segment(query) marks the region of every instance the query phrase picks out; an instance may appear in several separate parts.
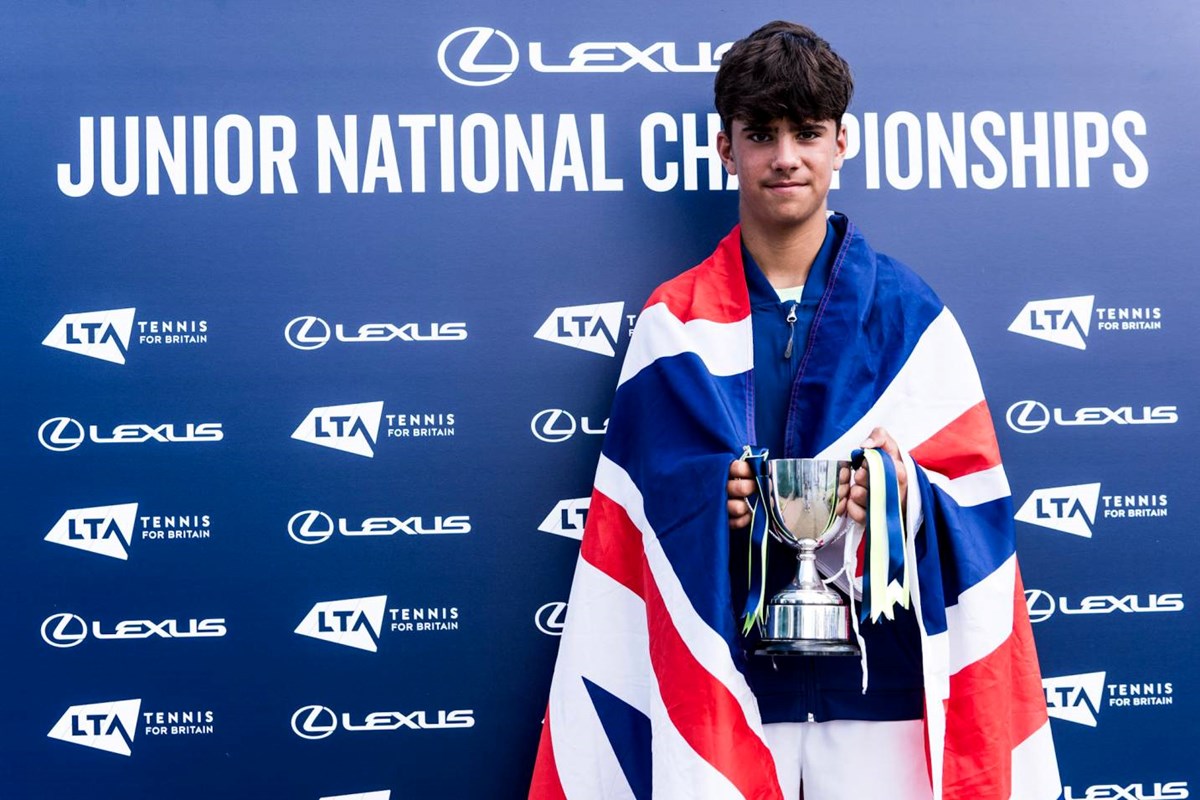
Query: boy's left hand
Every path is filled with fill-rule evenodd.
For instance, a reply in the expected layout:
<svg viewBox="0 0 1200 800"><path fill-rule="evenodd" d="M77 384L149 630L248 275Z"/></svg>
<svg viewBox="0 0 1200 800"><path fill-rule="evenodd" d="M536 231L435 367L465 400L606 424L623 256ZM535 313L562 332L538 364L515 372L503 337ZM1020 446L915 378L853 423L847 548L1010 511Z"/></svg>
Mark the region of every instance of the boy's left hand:
<svg viewBox="0 0 1200 800"><path fill-rule="evenodd" d="M850 486L850 468L843 468L839 477L837 514L847 513L851 520L863 526L866 522L869 492L866 463L854 473L854 485ZM898 445L888 432L883 427L876 427L860 446L865 449L870 448L880 448L891 457L895 466L900 494L901 511L906 512L906 502L908 478Z"/></svg>

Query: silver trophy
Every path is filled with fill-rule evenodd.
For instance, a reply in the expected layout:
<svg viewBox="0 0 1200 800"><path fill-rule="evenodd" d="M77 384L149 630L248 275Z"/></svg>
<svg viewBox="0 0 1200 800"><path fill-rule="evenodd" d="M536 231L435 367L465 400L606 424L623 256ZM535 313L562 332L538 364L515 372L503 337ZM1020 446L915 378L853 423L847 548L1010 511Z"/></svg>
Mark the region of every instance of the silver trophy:
<svg viewBox="0 0 1200 800"><path fill-rule="evenodd" d="M839 470L850 468L850 462L827 459L771 459L767 465L769 497L765 498L768 505L770 535L798 551L797 574L791 584L771 598L766 610L760 645L754 652L766 655L859 655L860 651L850 625L849 607L838 592L825 586L818 574L815 557L819 539L835 522Z"/></svg>

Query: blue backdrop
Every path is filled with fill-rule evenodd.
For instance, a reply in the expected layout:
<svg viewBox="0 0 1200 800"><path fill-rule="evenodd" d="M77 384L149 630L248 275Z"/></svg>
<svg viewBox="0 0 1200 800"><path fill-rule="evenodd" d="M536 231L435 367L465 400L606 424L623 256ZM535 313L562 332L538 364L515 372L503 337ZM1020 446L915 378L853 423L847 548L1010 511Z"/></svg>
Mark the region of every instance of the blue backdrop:
<svg viewBox="0 0 1200 800"><path fill-rule="evenodd" d="M736 220L736 199L711 149L711 80L724 44L779 16L813 25L851 62L859 88L846 120L852 152L830 204L854 218L877 247L917 267L957 313L978 358L1013 488L1022 561L1068 798L1186 798L1198 782L1191 735L1197 728L1195 491L1189 449L1197 388L1195 227L1200 148L1195 137L1198 11L1193 3L1007 3L1001 11L947 2L731 5L702 0L685 4L295 3L10 2L1 11L0 178L4 408L0 430L8 514L0 622L5 658L0 793L4 798L244 797L521 798L528 784L587 497L613 387L635 314L654 285L702 259Z"/></svg>

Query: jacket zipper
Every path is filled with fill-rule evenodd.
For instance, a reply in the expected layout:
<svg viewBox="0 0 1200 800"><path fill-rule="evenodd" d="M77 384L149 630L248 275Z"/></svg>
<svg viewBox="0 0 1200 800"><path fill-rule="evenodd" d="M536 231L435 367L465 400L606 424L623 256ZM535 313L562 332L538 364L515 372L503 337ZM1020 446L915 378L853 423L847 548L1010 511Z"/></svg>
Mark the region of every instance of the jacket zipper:
<svg viewBox="0 0 1200 800"><path fill-rule="evenodd" d="M789 324L789 339L783 355L784 359L790 359L792 356L794 345L795 324L797 320L797 316L796 311L797 303L793 302L790 307L785 321Z"/></svg>

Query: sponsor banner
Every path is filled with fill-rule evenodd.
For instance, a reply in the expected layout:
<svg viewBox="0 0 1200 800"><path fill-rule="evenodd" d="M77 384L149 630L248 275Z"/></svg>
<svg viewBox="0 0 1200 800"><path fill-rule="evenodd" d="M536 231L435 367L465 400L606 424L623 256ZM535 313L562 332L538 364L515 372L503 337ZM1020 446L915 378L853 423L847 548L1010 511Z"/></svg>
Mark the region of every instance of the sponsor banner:
<svg viewBox="0 0 1200 800"><path fill-rule="evenodd" d="M589 497L566 499L558 502L538 526L538 530L544 532L577 540L582 540L591 498Z"/></svg>
<svg viewBox="0 0 1200 800"><path fill-rule="evenodd" d="M1079 350L1086 350L1088 337L1094 322L1096 331L1155 331L1162 330L1162 307L1094 307L1095 295L1082 296L1030 301L1019 312L1007 329L1011 332Z"/></svg>
<svg viewBox="0 0 1200 800"><path fill-rule="evenodd" d="M632 71L652 73L715 73L722 57L733 43L698 42L687 44L663 41L639 43L613 41L545 43L538 41L517 42L512 36L496 28L481 26L459 28L445 36L437 48L437 63L443 74L452 81L465 86L481 87L495 85L508 79L521 67L523 54L528 69L534 72L553 75L590 74L619 75Z"/></svg>
<svg viewBox="0 0 1200 800"><path fill-rule="evenodd" d="M289 537L300 544L313 545L324 543L335 535L347 537L386 537L400 535L412 536L468 534L473 530L469 515L451 515L352 517L333 517L324 511L308 509L296 513L289 520L287 525Z"/></svg>
<svg viewBox="0 0 1200 800"><path fill-rule="evenodd" d="M380 790L322 797L318 800L390 800L391 796L391 790Z"/></svg>
<svg viewBox="0 0 1200 800"><path fill-rule="evenodd" d="M74 647L90 637L100 641L116 641L145 640L155 638L166 639L222 638L227 634L226 618L212 618L164 619L160 620L138 619L107 622L96 620L89 622L79 615L68 612L59 612L47 617L41 625L41 635L44 642L50 646L62 649Z"/></svg>
<svg viewBox="0 0 1200 800"><path fill-rule="evenodd" d="M1058 613L1069 616L1078 615L1095 615L1161 613L1181 612L1186 608L1182 593L1153 593L1145 595L1129 594L1121 596L1109 595L1092 595L1076 599L1064 596L1057 596L1040 589L1028 589L1025 594L1031 622L1036 623L1044 621Z"/></svg>
<svg viewBox="0 0 1200 800"><path fill-rule="evenodd" d="M1179 421L1178 408L1174 405L1151 406L1085 407L1075 409L1051 408L1036 400L1021 400L1011 405L1007 411L1006 420L1010 428L1018 433L1029 434L1039 433L1052 424L1063 427L1092 426L1131 426L1173 424Z"/></svg>
<svg viewBox="0 0 1200 800"><path fill-rule="evenodd" d="M1015 514L1016 520L1041 527L1085 538L1091 538L1098 513L1105 519L1119 519L1158 520L1168 516L1168 498L1166 494L1102 494L1100 482L1068 486L1052 487L1034 490Z"/></svg>
<svg viewBox="0 0 1200 800"><path fill-rule="evenodd" d="M319 407L312 409L292 434L293 439L373 459L382 432L383 439L447 438L455 435L456 416L453 412L424 412L384 413L384 401Z"/></svg>
<svg viewBox="0 0 1200 800"><path fill-rule="evenodd" d="M215 711L204 709L169 710L141 710L142 699L123 700L70 706L49 731L48 737L66 742L130 757L136 736L140 733L144 737L211 735L215 730Z"/></svg>
<svg viewBox="0 0 1200 800"><path fill-rule="evenodd" d="M1064 786L1063 800L1186 800L1190 795L1187 781L1149 782L1095 784L1079 788Z"/></svg>
<svg viewBox="0 0 1200 800"><path fill-rule="evenodd" d="M317 602L295 629L296 634L374 653L377 649L382 633L413 633L458 631L460 622L460 611L458 607L387 607L387 595Z"/></svg>
<svg viewBox="0 0 1200 800"><path fill-rule="evenodd" d="M534 334L534 338L610 357L615 356L619 339L627 339L632 332L632 323L637 315L631 315L626 336L620 336L623 319L624 302L611 302L602 304L573 306L556 308L546 319Z"/></svg>
<svg viewBox="0 0 1200 800"><path fill-rule="evenodd" d="M465 341L469 336L465 322L440 323L396 322L378 322L349 325L339 322L331 325L322 318L307 315L294 318L287 323L284 330L285 341L293 348L307 351L322 348L331 341L345 344L449 342Z"/></svg>
<svg viewBox="0 0 1200 800"><path fill-rule="evenodd" d="M135 320L136 308L123 308L98 311L65 314L42 341L43 345L88 357L124 365L132 342L142 345L195 345L206 344L208 340L208 321L191 319L159 319Z"/></svg>
<svg viewBox="0 0 1200 800"><path fill-rule="evenodd" d="M1146 710L1174 704L1176 694L1173 682L1165 681L1118 682L1108 678L1106 671L1046 678L1042 682L1049 715L1053 719L1057 719L1090 727L1097 727L1103 709L1133 709Z"/></svg>
<svg viewBox="0 0 1200 800"><path fill-rule="evenodd" d="M206 114L173 117L174 136L165 136L162 117L123 114L119 130L115 116L78 117L78 163L58 162L58 189L66 197L79 198L94 192L123 197L136 193L159 195L159 170L149 170L144 186L136 169L119 185L110 175L119 152L158 165L163 148L179 147L178 168L167 174L172 195L209 195L209 159L219 155L212 174L215 193L232 196L248 193L294 195L313 188L298 180L291 164L300 149L317 161L317 194L454 193L460 186L470 192L618 192L626 190L626 177L610 173L608 121L603 113L470 113L463 117L392 108L367 116L321 113L307 120L278 114ZM1091 188L1094 182L1137 190L1149 178L1149 162L1136 139L1146 135L1147 121L1141 112L1128 108L1112 113L1070 110L948 112L924 110L848 113L840 119L846 134L845 161L854 168L832 174L831 189L838 189L844 172L860 176L865 190ZM724 171L714 142L721 125L718 115L651 110L637 123L612 132L640 151L640 184L652 191L735 191L738 180ZM265 168L232 175L229 165L258 158ZM552 71L615 72L612 64L592 64ZM100 151L101 181L97 187L95 150ZM359 148L360 129L368 134L370 147ZM428 180L430 163L437 164L437 183ZM189 122L195 147L184 147Z"/></svg>
<svg viewBox="0 0 1200 800"><path fill-rule="evenodd" d="M552 636L561 636L566 621L567 603L560 601L546 603L538 608L534 616L535 625L541 633Z"/></svg>
<svg viewBox="0 0 1200 800"><path fill-rule="evenodd" d="M558 408L551 408L537 412L532 419L530 426L532 434L541 441L549 443L562 443L577 435L584 436L589 435L602 436L607 432L608 418L599 423L586 416L576 415L566 410Z"/></svg>
<svg viewBox="0 0 1200 800"><path fill-rule="evenodd" d="M296 710L291 717L291 726L294 733L303 739L314 740L324 739L339 731L350 733L373 732L406 732L437 731L472 728L475 724L474 710L464 709L446 710L384 711L360 712L336 712L332 708L321 705L307 705Z"/></svg>
<svg viewBox="0 0 1200 800"><path fill-rule="evenodd" d="M54 452L65 452L73 450L88 441L97 444L190 443L214 443L224 440L224 432L221 423L208 422L200 423L131 423L108 426L86 424L71 417L54 417L42 422L37 431L38 439L42 446Z"/></svg>
<svg viewBox="0 0 1200 800"><path fill-rule="evenodd" d="M159 541L206 540L212 537L212 515L193 511L185 513L138 513L138 502L114 505L68 509L44 537L45 541L121 560L128 560L128 551L133 541Z"/></svg>

